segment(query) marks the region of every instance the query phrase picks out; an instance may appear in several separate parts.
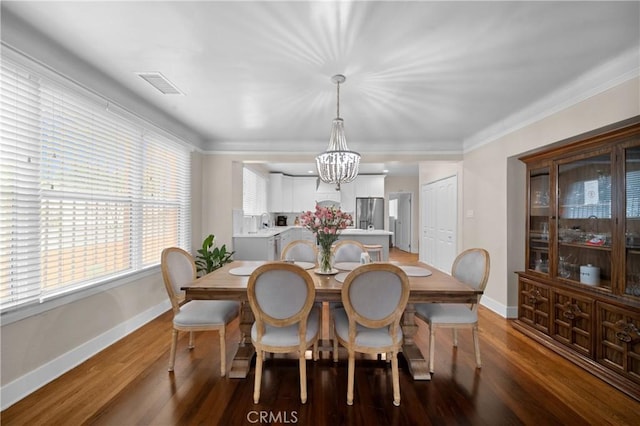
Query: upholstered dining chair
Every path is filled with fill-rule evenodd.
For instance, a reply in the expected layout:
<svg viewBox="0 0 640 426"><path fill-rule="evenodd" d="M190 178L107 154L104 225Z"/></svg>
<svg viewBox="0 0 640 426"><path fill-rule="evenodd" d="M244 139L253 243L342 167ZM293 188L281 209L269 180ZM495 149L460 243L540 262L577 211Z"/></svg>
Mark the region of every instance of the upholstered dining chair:
<svg viewBox="0 0 640 426"><path fill-rule="evenodd" d="M168 372L174 370L178 331L189 331L189 349L194 349L193 335L194 331L205 331L214 330L218 331L220 339L221 375L226 376L226 347L225 342L226 326L239 315L240 302L220 300L194 300L184 303L182 286L196 279L197 275L195 262L192 256L182 248L172 247L163 250L161 256L161 267L163 279L172 307L174 316L173 321L172 340Z"/></svg>
<svg viewBox="0 0 640 426"><path fill-rule="evenodd" d="M307 397L305 351L313 344L314 359L317 358L317 344L320 328L319 311L314 308L315 288L313 278L302 268L294 264L275 262L260 266L250 275L247 287L248 300L255 318L251 331L251 338L256 350L256 357L254 391L254 403L259 403L264 352L277 353L298 352L300 376L300 398L302 403L306 403Z"/></svg>
<svg viewBox="0 0 640 426"><path fill-rule="evenodd" d="M361 254L366 251L366 250L361 242L353 240L339 240L333 247L334 261L335 263L344 262L360 262Z"/></svg>
<svg viewBox="0 0 640 426"><path fill-rule="evenodd" d="M281 256L281 260L291 260L301 262L317 263L317 256L318 252L317 247L312 241L304 240L293 240L283 250Z"/></svg>
<svg viewBox="0 0 640 426"><path fill-rule="evenodd" d="M333 315L334 339L334 353L337 353L337 341L348 350L348 359L347 405L353 405L354 388L355 352L374 354L386 353L391 355L393 394L393 404L399 407L400 401L399 376L397 355L401 348L403 337L400 321L409 297L410 289L408 277L400 267L386 263L374 263L359 266L346 276L342 289L342 302L345 309L336 309Z"/></svg>
<svg viewBox="0 0 640 426"><path fill-rule="evenodd" d="M477 368L481 368L481 362L478 331L478 301L470 306L462 304L430 303L415 304L415 316L426 322L429 327L429 363L430 373L434 372L435 337L437 328L451 328L453 332L453 339L454 347L458 347L457 330L461 328L470 328L472 331ZM479 248L473 248L464 251L457 256L452 266L451 275L458 280L479 290L484 291L488 280L490 268L490 256L486 250Z"/></svg>

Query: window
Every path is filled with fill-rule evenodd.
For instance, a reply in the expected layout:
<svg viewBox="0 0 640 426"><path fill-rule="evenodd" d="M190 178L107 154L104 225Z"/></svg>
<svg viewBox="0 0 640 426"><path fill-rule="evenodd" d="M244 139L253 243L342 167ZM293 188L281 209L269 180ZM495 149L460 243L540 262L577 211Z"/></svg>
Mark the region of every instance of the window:
<svg viewBox="0 0 640 426"><path fill-rule="evenodd" d="M267 211L267 179L246 167L243 167L243 211L245 215L261 215L262 213Z"/></svg>
<svg viewBox="0 0 640 426"><path fill-rule="evenodd" d="M2 83L0 114L1 135L0 150L0 311L46 300L51 296L102 283L107 280L159 264L162 249L171 245L190 249L190 151L181 144L106 111L105 106L74 91L7 60L3 60L0 76Z"/></svg>

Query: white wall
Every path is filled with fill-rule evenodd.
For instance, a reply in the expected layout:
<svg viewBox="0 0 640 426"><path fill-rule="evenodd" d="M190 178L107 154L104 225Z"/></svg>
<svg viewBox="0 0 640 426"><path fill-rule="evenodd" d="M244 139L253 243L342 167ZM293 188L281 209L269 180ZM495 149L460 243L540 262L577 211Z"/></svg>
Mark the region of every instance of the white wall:
<svg viewBox="0 0 640 426"><path fill-rule="evenodd" d="M579 103L497 139L465 154L463 164L463 210L474 209L474 218L463 217L463 245L460 249L476 246L483 247L489 251L491 258L491 273L482 303L504 316L515 316L517 309L517 278L514 272L524 268L524 237L525 170L516 158L524 153L640 114L640 79L636 77Z"/></svg>

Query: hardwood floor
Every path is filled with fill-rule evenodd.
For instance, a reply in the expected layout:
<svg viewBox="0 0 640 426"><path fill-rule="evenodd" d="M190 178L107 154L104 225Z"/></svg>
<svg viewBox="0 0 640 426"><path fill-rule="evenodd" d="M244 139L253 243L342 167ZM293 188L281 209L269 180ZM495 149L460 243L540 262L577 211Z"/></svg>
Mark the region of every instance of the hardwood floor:
<svg viewBox="0 0 640 426"><path fill-rule="evenodd" d="M386 362L364 357L356 362L354 406L346 405L346 358L334 365L326 352L318 362L308 361L308 403L303 405L299 399L298 361L289 357L266 358L260 404L252 404L253 370L245 380L220 378L217 334L213 333L197 333L195 350L187 350L188 335L181 332L174 373L167 372L171 331L171 313L167 312L82 364L1 413L1 425L185 425L196 424L219 425L283 424L322 425L390 425L471 424L475 425L562 424L636 425L640 414L640 404L513 329L507 320L482 307L480 311L480 340L483 368L476 369L470 332L460 331L458 349L453 348L451 333L439 332L436 343L435 374L430 382L412 381L401 358L400 368L401 406L392 405L391 368ZM228 358L233 355L240 337L236 323L228 335ZM422 323L415 340L424 353L428 353L426 326ZM392 256L395 260L410 261L416 257L393 250Z"/></svg>

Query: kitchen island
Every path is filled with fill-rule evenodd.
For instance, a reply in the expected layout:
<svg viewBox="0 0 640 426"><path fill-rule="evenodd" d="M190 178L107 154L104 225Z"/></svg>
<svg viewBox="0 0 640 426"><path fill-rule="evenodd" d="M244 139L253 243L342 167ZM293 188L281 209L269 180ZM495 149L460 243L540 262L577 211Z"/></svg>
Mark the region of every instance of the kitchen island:
<svg viewBox="0 0 640 426"><path fill-rule="evenodd" d="M288 243L292 241L301 239L313 241L314 239L313 234L308 230L300 226L283 226L264 229L254 233L242 233L233 235L233 249L235 253L233 257L236 260L279 260L281 252ZM340 232L339 240L355 240L367 245L381 245L383 249L382 254L382 259L386 261L389 255L389 243L392 232L383 230L365 230L349 228Z"/></svg>

